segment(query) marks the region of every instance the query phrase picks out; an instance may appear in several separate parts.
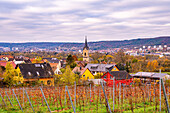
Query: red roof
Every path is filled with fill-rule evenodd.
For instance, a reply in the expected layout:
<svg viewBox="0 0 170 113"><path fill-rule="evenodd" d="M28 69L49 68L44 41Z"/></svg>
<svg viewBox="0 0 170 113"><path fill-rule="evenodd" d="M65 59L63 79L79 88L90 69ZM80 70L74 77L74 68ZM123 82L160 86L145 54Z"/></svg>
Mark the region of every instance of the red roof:
<svg viewBox="0 0 170 113"><path fill-rule="evenodd" d="M0 61L0 66L6 67L6 66L8 62L6 62ZM16 66L17 65L13 62L10 62L12 65L14 69Z"/></svg>
<svg viewBox="0 0 170 113"><path fill-rule="evenodd" d="M9 55L0 55L0 58L6 57L9 58L13 58L13 56Z"/></svg>

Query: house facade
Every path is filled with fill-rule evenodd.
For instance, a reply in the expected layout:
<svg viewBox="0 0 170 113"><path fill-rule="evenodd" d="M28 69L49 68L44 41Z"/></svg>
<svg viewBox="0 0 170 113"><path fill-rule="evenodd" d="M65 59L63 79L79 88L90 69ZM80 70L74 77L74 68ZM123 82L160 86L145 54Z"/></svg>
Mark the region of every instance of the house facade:
<svg viewBox="0 0 170 113"><path fill-rule="evenodd" d="M111 71L113 72L108 73L110 72L105 73L101 78L106 82L108 86L113 86L113 79L115 79L115 85L117 85L121 83L121 84L130 85L128 84L132 83L132 77L125 71Z"/></svg>
<svg viewBox="0 0 170 113"><path fill-rule="evenodd" d="M83 70L82 73L79 75L81 75L80 79L83 80L94 79L94 76L88 68L84 68L84 72Z"/></svg>

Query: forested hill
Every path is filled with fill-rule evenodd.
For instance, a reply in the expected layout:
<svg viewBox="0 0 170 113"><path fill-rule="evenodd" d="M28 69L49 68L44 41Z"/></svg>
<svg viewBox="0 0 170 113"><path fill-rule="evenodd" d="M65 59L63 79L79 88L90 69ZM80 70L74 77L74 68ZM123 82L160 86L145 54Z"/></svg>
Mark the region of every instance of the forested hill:
<svg viewBox="0 0 170 113"><path fill-rule="evenodd" d="M90 48L90 49L95 50L99 50L111 48L127 48L140 47L145 46L162 45L166 45L170 46L170 36L167 36L165 37L150 38L140 39L125 40L121 41L103 41L93 42L89 42L88 44ZM84 45L84 43L76 43L60 42L35 42L19 43L1 43L0 41L0 47L10 47L10 48L14 47L31 48L55 48L60 46L61 47L69 48L76 47L80 49L82 49Z"/></svg>

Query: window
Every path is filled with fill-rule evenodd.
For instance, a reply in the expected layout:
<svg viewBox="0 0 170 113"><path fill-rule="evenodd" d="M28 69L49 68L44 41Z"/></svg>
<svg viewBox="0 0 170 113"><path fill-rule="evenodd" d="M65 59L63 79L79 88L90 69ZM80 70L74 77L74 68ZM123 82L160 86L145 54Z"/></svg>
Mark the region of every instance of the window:
<svg viewBox="0 0 170 113"><path fill-rule="evenodd" d="M106 79L106 75L102 78Z"/></svg>
<svg viewBox="0 0 170 113"><path fill-rule="evenodd" d="M82 76L85 77L85 75Z"/></svg>
<svg viewBox="0 0 170 113"><path fill-rule="evenodd" d="M89 79L89 77L86 78Z"/></svg>
<svg viewBox="0 0 170 113"><path fill-rule="evenodd" d="M35 64L35 67L41 67L41 65L39 64Z"/></svg>
<svg viewBox="0 0 170 113"><path fill-rule="evenodd" d="M43 81L41 81L42 86L43 85Z"/></svg>
<svg viewBox="0 0 170 113"><path fill-rule="evenodd" d="M44 70L44 66L42 65L41 66Z"/></svg>
<svg viewBox="0 0 170 113"><path fill-rule="evenodd" d="M47 85L50 85L51 84L51 80L48 80L47 83Z"/></svg>
<svg viewBox="0 0 170 113"><path fill-rule="evenodd" d="M49 71L48 72L51 76L51 72Z"/></svg>
<svg viewBox="0 0 170 113"><path fill-rule="evenodd" d="M40 74L37 70L36 72L39 77L40 75Z"/></svg>
<svg viewBox="0 0 170 113"><path fill-rule="evenodd" d="M86 56L86 53L84 53L84 56Z"/></svg>
<svg viewBox="0 0 170 113"><path fill-rule="evenodd" d="M27 72L29 73L27 74L31 76L31 72Z"/></svg>

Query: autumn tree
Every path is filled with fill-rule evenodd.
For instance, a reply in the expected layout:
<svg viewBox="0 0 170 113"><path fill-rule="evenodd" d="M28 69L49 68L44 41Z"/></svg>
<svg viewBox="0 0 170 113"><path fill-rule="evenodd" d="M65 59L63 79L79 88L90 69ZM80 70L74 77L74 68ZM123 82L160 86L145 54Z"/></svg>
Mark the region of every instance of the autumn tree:
<svg viewBox="0 0 170 113"><path fill-rule="evenodd" d="M43 62L41 57L39 56L35 58L32 62L33 63L42 63Z"/></svg>
<svg viewBox="0 0 170 113"><path fill-rule="evenodd" d="M108 63L112 63L114 59L115 58L111 55L106 55L106 62Z"/></svg>
<svg viewBox="0 0 170 113"><path fill-rule="evenodd" d="M77 74L74 74L71 70L70 66L67 66L65 71L61 78L61 82L62 81L66 84L70 85L74 83L74 81L78 81L79 78Z"/></svg>
<svg viewBox="0 0 170 113"><path fill-rule="evenodd" d="M16 85L22 83L23 83L23 76L22 78L21 73L19 69L14 69L11 63L7 63L6 68L5 66L6 69L3 75L4 81L3 82L8 86Z"/></svg>
<svg viewBox="0 0 170 113"><path fill-rule="evenodd" d="M158 68L158 64L157 60L152 60L154 61L148 61L147 67L148 71L154 71Z"/></svg>
<svg viewBox="0 0 170 113"><path fill-rule="evenodd" d="M120 50L114 55L115 59L114 59L116 63L121 64L125 64L126 60L125 54L123 50L122 49Z"/></svg>

